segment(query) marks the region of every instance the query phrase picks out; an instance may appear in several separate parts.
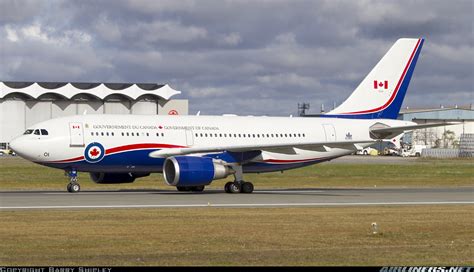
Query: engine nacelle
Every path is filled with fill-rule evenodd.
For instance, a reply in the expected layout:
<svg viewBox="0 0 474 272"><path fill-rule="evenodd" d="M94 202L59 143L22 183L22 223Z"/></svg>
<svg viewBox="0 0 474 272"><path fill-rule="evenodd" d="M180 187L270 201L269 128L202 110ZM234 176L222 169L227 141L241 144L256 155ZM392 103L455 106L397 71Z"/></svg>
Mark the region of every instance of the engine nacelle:
<svg viewBox="0 0 474 272"><path fill-rule="evenodd" d="M148 173L105 173L91 172L90 175L91 179L96 183L101 184L111 184L130 183L134 182L136 178L141 177L147 176L150 174Z"/></svg>
<svg viewBox="0 0 474 272"><path fill-rule="evenodd" d="M177 156L175 157L170 157L165 160L163 168L163 172L166 184L173 186L198 186L210 184L213 180L225 178L229 175L234 173L234 170L218 161L211 158L186 156Z"/></svg>

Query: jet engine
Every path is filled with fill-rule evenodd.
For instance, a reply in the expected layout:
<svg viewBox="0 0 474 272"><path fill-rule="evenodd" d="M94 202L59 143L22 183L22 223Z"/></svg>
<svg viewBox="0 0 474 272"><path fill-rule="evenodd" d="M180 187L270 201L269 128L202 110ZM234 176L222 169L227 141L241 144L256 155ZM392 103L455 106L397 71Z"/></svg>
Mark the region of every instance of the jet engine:
<svg viewBox="0 0 474 272"><path fill-rule="evenodd" d="M150 174L148 173L107 173L91 172L90 175L91 179L96 183L101 184L113 184L126 183L130 183L134 182L136 178L147 176Z"/></svg>
<svg viewBox="0 0 474 272"><path fill-rule="evenodd" d="M213 180L225 178L229 175L234 173L235 171L228 166L224 165L223 161L205 157L179 156L170 157L165 160L163 168L164 177L167 184L173 186L201 186L210 184Z"/></svg>

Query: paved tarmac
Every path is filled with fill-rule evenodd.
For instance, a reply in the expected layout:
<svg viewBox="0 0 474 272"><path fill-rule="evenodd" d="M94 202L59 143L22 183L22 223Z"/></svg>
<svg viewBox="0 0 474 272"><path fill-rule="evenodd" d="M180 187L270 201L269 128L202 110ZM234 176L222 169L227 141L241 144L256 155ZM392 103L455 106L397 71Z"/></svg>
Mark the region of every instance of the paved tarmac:
<svg viewBox="0 0 474 272"><path fill-rule="evenodd" d="M421 205L433 205L474 204L474 187L466 187L462 188L417 188L369 189L314 189L258 190L251 194L228 194L221 190L207 190L201 193L178 192L174 190L114 191L84 191L77 193L72 193L57 191L0 192L0 210L60 209L88 209L111 208L159 208L224 207L307 207L330 206Z"/></svg>

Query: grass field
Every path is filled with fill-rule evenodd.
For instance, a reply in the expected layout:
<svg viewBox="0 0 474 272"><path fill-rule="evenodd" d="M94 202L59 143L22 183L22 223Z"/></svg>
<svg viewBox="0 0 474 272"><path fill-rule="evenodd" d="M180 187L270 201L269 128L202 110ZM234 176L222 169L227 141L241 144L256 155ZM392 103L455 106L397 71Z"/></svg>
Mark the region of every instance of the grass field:
<svg viewBox="0 0 474 272"><path fill-rule="evenodd" d="M408 163L398 164L391 164L363 163L359 162L338 164L332 163L323 163L308 167L287 171L280 173L251 174L245 175L245 179L253 182L256 188L306 188L351 187L433 187L474 186L474 159L440 160L417 159ZM62 171L41 166L19 158L2 158L0 162L0 190L36 190L41 189L64 190L68 182ZM153 174L148 177L137 179L133 184L120 184L110 185L96 184L91 181L87 173L79 173L79 179L82 190L108 190L131 189L173 189L165 185L161 174ZM214 181L208 188L217 188L222 189L225 183L233 178L229 177L225 180Z"/></svg>
<svg viewBox="0 0 474 272"><path fill-rule="evenodd" d="M329 207L297 208L238 208L128 209L0 211L0 265L64 266L167 265L359 265L379 266L386 265L432 266L474 265L473 249L474 245L474 211L472 205L427 206ZM256 188L394 187L465 187L470 191L474 183L474 160L434 160L418 159L405 163L327 163L280 173L246 175L246 179L254 182ZM67 183L62 171L43 167L18 158L2 158L0 162L0 190L64 190ZM82 190L159 189L173 189L164 184L161 175L157 174L138 180L133 184L99 185L89 180L87 174L80 174ZM371 222L377 222L380 232L372 235ZM216 181L209 187L221 189L226 181Z"/></svg>
<svg viewBox="0 0 474 272"><path fill-rule="evenodd" d="M473 251L474 236L472 230L474 217L472 206L466 205L446 206L365 207L328 208L266 208L228 209L212 208L186 209L150 209L82 210L4 211L0 213L2 225L0 229L0 265L31 265L35 266L64 265L112 266L117 265L296 265L322 265L417 266L421 265L432 266L474 265ZM371 222L378 222L379 234L372 234Z"/></svg>

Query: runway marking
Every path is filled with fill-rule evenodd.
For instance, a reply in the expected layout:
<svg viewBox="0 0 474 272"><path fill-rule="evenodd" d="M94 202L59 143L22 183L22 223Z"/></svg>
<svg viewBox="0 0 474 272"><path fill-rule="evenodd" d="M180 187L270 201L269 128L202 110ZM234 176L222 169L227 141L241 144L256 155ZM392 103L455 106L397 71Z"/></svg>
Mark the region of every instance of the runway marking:
<svg viewBox="0 0 474 272"><path fill-rule="evenodd" d="M139 192L119 192L121 191L110 192L106 191L102 192L81 192L77 194L73 194L76 195L98 195L105 194L109 195L126 194L148 194L157 193L164 194L168 193L173 194L179 193L176 191L170 191L165 190L161 191L157 191ZM318 190L263 190L255 190L254 192L255 194L262 193L274 193L281 194L302 193L321 193L326 191ZM72 195L71 193L67 192L45 192L39 194L50 195ZM189 193L181 193L184 195L191 194ZM219 192L217 189L215 192Z"/></svg>
<svg viewBox="0 0 474 272"><path fill-rule="evenodd" d="M208 207L279 207L310 206L374 206L381 205L379 206L388 205L443 205L466 204L474 204L474 201L441 201L439 202L379 202L357 203L345 203L341 202L337 203L268 203L257 203L215 204L207 203L209 204L167 204L145 205L81 205L59 206L22 206L0 207L0 210L15 209L95 209L102 208L106 209L111 208L185 208Z"/></svg>

